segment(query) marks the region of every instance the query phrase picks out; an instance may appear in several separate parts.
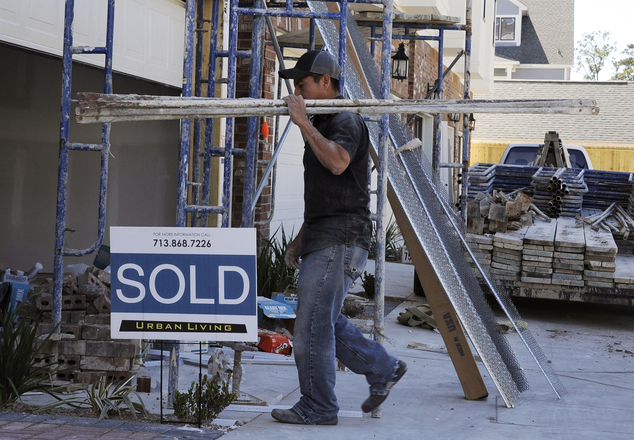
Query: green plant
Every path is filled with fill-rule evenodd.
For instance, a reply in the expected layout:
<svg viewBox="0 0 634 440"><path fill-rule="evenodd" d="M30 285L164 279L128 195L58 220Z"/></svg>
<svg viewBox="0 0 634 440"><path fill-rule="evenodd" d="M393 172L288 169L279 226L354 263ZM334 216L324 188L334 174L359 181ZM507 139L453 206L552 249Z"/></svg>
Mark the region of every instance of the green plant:
<svg viewBox="0 0 634 440"><path fill-rule="evenodd" d="M386 261L399 261L401 257L402 247L402 236L399 228L392 215L385 230L385 257ZM376 259L376 222L374 222L372 232L370 249L368 257L370 259Z"/></svg>
<svg viewBox="0 0 634 440"><path fill-rule="evenodd" d="M374 275L364 271L363 275L361 277L361 283L366 295L367 299L374 299L375 295L375 277Z"/></svg>
<svg viewBox="0 0 634 440"><path fill-rule="evenodd" d="M272 238L267 239L263 239L263 244L257 259L257 273L258 295L271 298L273 292L283 292L296 285L296 270L292 268L287 267L284 258L288 246L292 240L285 233L283 227L281 229L281 241L276 240L275 237L280 229L275 232Z"/></svg>
<svg viewBox="0 0 634 440"><path fill-rule="evenodd" d="M200 384L193 381L187 393L175 392L174 409L174 413L179 420L184 422L211 421L216 418L221 411L237 398L236 394L229 392L229 380L225 381L220 381L219 374L216 374L212 380L208 380L208 376L204 375Z"/></svg>
<svg viewBox="0 0 634 440"><path fill-rule="evenodd" d="M0 310L0 372L0 408L19 399L22 394L42 387L42 382L56 372L60 365L55 362L48 365L33 366L35 359L47 359L39 355L55 331L55 328L45 335L38 337L38 330L41 319L41 313L29 317L28 309L31 304L26 301L21 301L14 309L10 307L8 311Z"/></svg>
<svg viewBox="0 0 634 440"><path fill-rule="evenodd" d="M99 381L94 383L89 387L81 386L69 387L65 387L65 391L86 391L86 396L80 396L67 399L62 399L53 393L49 392L51 396L55 397L58 401L42 407L41 406L40 411L46 410L58 406L66 405L76 408L92 408L101 419L106 418L110 415L116 414L121 415L121 409L128 409L134 418L138 414L145 416L150 415L146 408L142 399L135 391L135 387L130 384L134 376L129 377L116 385L111 382L107 384L105 376L102 376ZM139 401L137 402L131 400L131 394L135 394Z"/></svg>

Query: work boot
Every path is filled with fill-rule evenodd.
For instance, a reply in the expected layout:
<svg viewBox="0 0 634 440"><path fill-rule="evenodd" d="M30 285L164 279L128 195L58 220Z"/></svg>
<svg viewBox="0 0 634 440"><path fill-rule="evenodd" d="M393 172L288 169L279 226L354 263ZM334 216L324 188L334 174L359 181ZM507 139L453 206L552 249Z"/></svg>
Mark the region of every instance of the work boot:
<svg viewBox="0 0 634 440"><path fill-rule="evenodd" d="M273 409L271 413L272 417L278 421L283 423L296 424L301 424L305 425L309 424L296 412L292 409ZM329 419L325 420L315 423L317 425L337 425L338 421L338 417L336 415Z"/></svg>
<svg viewBox="0 0 634 440"><path fill-rule="evenodd" d="M407 370L407 366L405 362L398 360L398 366L394 375L392 379L388 381L384 390L384 393L380 394L371 394L363 403L361 407L362 411L366 413L374 410L385 401L388 396L391 389L401 378L405 374Z"/></svg>

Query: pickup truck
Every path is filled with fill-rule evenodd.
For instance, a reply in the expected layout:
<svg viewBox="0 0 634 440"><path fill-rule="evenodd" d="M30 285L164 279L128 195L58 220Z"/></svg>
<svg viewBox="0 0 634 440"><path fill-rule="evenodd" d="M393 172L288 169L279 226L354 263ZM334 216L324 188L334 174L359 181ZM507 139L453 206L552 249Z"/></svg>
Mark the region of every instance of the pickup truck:
<svg viewBox="0 0 634 440"><path fill-rule="evenodd" d="M516 165L523 165L532 166L535 160L538 150L544 144L532 143L514 143L507 146L500 160L499 164ZM572 168L587 169L593 169L591 160L587 152L584 147L573 145L565 145L568 152Z"/></svg>

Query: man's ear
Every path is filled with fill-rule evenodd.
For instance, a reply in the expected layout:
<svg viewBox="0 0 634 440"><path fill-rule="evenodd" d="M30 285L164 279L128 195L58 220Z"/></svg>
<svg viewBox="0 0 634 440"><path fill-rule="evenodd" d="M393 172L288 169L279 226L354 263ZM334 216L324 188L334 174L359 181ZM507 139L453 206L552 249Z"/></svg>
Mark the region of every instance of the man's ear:
<svg viewBox="0 0 634 440"><path fill-rule="evenodd" d="M329 88L330 85L331 87L331 79L330 75L326 74L324 74L321 79L323 81L324 87L325 89Z"/></svg>

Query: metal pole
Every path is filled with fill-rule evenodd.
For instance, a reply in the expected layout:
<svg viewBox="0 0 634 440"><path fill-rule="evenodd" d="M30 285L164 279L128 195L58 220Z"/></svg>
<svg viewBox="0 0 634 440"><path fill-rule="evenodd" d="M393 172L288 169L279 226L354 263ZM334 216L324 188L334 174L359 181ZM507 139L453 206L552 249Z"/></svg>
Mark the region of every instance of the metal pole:
<svg viewBox="0 0 634 440"><path fill-rule="evenodd" d="M254 223L254 212L251 208L254 197L254 189L256 178L257 169L256 164L258 153L259 128L260 117L251 117L247 119L247 140L244 179L244 187L242 213L242 227L252 227ZM262 42L264 33L265 16L255 16L253 20L252 41L250 72L249 97L254 99L259 97L260 89L260 77L262 61ZM257 0L255 4L258 8L263 4L262 0Z"/></svg>
<svg viewBox="0 0 634 440"><path fill-rule="evenodd" d="M342 70L339 78L340 90L342 94L345 93L345 74L347 53L346 49L347 37L347 26L348 4L348 0L341 0L340 10L340 14L339 21L340 19L339 32L339 64Z"/></svg>
<svg viewBox="0 0 634 440"><path fill-rule="evenodd" d="M187 197L187 185L189 169L189 150L191 130L191 119L181 119L180 134L179 176L177 215L177 227L185 227L187 214L186 207L188 202ZM183 81L182 96L192 97L193 67L194 33L195 29L195 0L187 0L186 4L185 19L185 42L183 66ZM167 402L168 408L172 408L175 398L175 392L178 388L180 353L180 341L175 341L172 345L169 368L168 391L168 397Z"/></svg>
<svg viewBox="0 0 634 440"><path fill-rule="evenodd" d="M237 45L238 35L238 0L230 0L229 27L228 69L227 88L227 99L235 98ZM225 184L232 181L232 152L234 138L235 124L235 118L226 118L225 145L224 166L223 171L224 175L223 177ZM231 201L231 189L227 190L226 185L223 191L223 206L230 208L222 215L222 227L230 227Z"/></svg>
<svg viewBox="0 0 634 440"><path fill-rule="evenodd" d="M180 127L179 180L178 185L177 226L182 227L186 226L186 212L185 208L188 202L187 197L187 184L189 172L189 151L191 131L191 119L182 119ZM194 34L195 26L195 0L187 0L186 4L185 19L185 34L183 68L183 78L182 97L192 97L193 69Z"/></svg>
<svg viewBox="0 0 634 440"><path fill-rule="evenodd" d="M61 311L61 299L63 283L63 250L65 243L67 186L68 172L68 150L66 146L69 140L70 113L72 70L72 56L71 49L73 41L72 29L74 17L74 0L67 0L65 6L65 21L63 55L63 77L61 107L60 138L59 151L57 208L56 217L56 236L54 266L53 324L56 328L56 332L60 333Z"/></svg>
<svg viewBox="0 0 634 440"><path fill-rule="evenodd" d="M436 114L435 117L436 135L436 139L432 161L433 165L433 174L436 186L441 184L440 176L440 170L442 142L442 121L441 114ZM442 85L443 81L443 55L444 35L444 31L441 27L439 30L438 49L437 83L437 91L438 99L443 99L443 89Z"/></svg>
<svg viewBox="0 0 634 440"><path fill-rule="evenodd" d="M201 97L202 93L203 41L204 11L204 0L197 0L196 5L196 16L194 34L195 32L195 65L194 88L194 96ZM200 182L200 161L202 120L198 118L194 120L193 147L192 182L196 183ZM200 193L198 186L192 186L191 203L195 205L199 204ZM190 219L190 226L199 226L199 215L195 212Z"/></svg>
<svg viewBox="0 0 634 440"><path fill-rule="evenodd" d="M463 146L462 169L462 190L460 198L460 206L462 218L466 224L467 216L467 210L466 210L468 191L468 172L470 157L470 143L469 114L464 113L463 116ZM466 0L465 25L466 23L465 40L464 80L464 99L470 99L470 82L471 78L470 71L470 65L472 38L472 0Z"/></svg>
<svg viewBox="0 0 634 440"><path fill-rule="evenodd" d="M275 149L272 157L267 168L264 173L260 181L260 183L256 191L252 200L251 201L250 210L252 213L255 209L257 201L263 190L267 180L274 168L281 149L292 126L292 121L289 119L280 140ZM276 126L276 136L277 134L277 124Z"/></svg>
<svg viewBox="0 0 634 440"><path fill-rule="evenodd" d="M375 310L373 336L377 342L383 343L384 337L384 306L385 284L385 235L384 212L387 196L387 175L389 132L389 114L383 114L380 121L380 138L378 150L377 177L377 207L376 230L375 279ZM391 90L391 62L393 7L393 0L384 0L383 21L383 35L381 63L381 99L389 99ZM372 417L381 418L381 406L372 412Z"/></svg>
<svg viewBox="0 0 634 440"><path fill-rule="evenodd" d="M218 40L219 10L222 6L219 0L213 0L210 28L210 42L207 87L207 97L215 97L216 78L216 55ZM208 117L205 122L205 143L203 173L202 204L209 205L210 195L211 167L211 150L213 142L213 125L214 119ZM205 228L208 224L208 214L202 214L202 223ZM226 184L223 181L223 191Z"/></svg>

